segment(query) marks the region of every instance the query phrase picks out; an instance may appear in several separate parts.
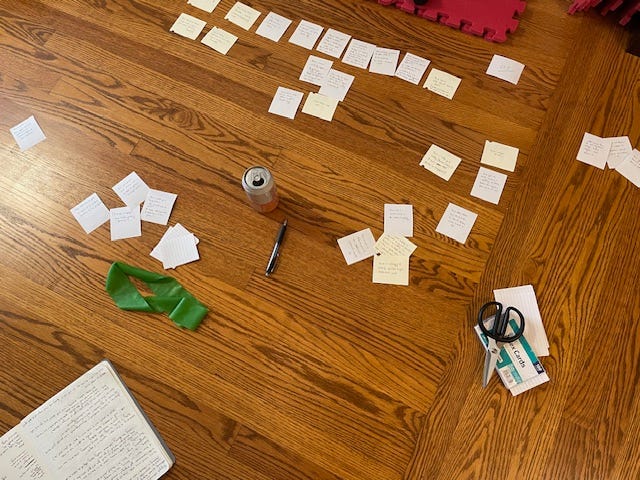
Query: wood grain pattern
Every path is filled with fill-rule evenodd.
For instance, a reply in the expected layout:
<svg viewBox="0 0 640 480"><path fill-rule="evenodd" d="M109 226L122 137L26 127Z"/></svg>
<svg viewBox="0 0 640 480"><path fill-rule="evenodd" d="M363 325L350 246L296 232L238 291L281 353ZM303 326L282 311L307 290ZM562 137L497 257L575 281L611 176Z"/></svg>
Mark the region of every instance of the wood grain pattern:
<svg viewBox="0 0 640 480"><path fill-rule="evenodd" d="M592 168L574 160L584 131L603 136L629 135L633 146L640 145L640 60L624 52L629 33L597 15L567 16L566 4L544 0L529 3L517 30L504 45L492 43L367 0L340 2L260 0L250 4L262 12L275 11L297 22L304 19L351 34L355 38L429 58L433 66L463 78L453 101L412 84L335 62L335 67L357 77L331 123L300 113L291 121L266 112L278 85L309 92L298 76L310 52L284 40L275 43L223 20L233 1L225 0L209 15L179 0L0 1L0 275L0 434L8 430L27 414L104 357L112 361L178 458L166 479L346 480L379 479L631 479L640 476L638 401L640 296L636 284L640 191L616 172ZM111 209L122 203L110 187L134 170L153 188L179 194L170 223L180 222L198 235L201 260L169 272L211 310L197 332L179 331L163 316L119 311L104 291L105 274L114 259L159 272L162 266L148 255L167 227L144 222L142 237L111 242L107 225L86 236L68 210L95 191ZM499 287L533 283L552 348L544 362L552 381L514 399L497 381L481 389L482 354L472 329L476 310ZM370 261L346 266L335 240L365 227L382 234L384 203L414 204L414 252L409 287L372 284ZM485 139L519 147L517 171L510 173L499 206L470 197ZM226 56L168 31L181 11L237 34L239 41ZM264 216L251 209L239 183L243 170L256 163L273 170L282 200L277 210ZM479 213L465 246L434 231L449 201ZM447 183L417 165L433 142L464 159ZM33 114L45 131L47 141L21 153L8 129ZM495 52L527 64L517 87L484 74ZM290 225L277 273L268 279L263 273L279 223L286 217Z"/></svg>

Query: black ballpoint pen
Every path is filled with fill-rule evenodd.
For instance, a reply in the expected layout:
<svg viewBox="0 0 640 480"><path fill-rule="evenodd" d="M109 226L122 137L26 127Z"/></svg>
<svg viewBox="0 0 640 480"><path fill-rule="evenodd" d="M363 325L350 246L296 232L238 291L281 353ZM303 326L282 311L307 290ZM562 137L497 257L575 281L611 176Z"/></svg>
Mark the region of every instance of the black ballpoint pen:
<svg viewBox="0 0 640 480"><path fill-rule="evenodd" d="M279 256L279 251L286 231L287 225L287 220L285 219L280 228L278 232L272 252L267 266L265 275L268 276L273 272L276 266L277 260Z"/></svg>

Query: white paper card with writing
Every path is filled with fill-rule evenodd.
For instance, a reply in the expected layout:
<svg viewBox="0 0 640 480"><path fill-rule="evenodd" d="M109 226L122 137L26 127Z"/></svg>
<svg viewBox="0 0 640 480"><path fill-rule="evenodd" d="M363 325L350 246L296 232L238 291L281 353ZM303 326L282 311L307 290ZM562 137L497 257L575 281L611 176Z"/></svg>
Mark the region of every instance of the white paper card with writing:
<svg viewBox="0 0 640 480"><path fill-rule="evenodd" d="M611 147L611 140L608 138L603 138L589 133L585 133L577 156L577 160L592 166L602 169L605 167Z"/></svg>
<svg viewBox="0 0 640 480"><path fill-rule="evenodd" d="M516 85L518 84L521 75L524 69L525 65L509 58L498 55L494 55L487 69L486 74L496 77Z"/></svg>
<svg viewBox="0 0 640 480"><path fill-rule="evenodd" d="M456 92L461 82L461 79L443 71L433 68L429 73L423 87L435 93L451 100Z"/></svg>
<svg viewBox="0 0 640 480"><path fill-rule="evenodd" d="M314 47L324 28L321 26L305 20L301 20L289 40L289 42L307 49L310 50Z"/></svg>
<svg viewBox="0 0 640 480"><path fill-rule="evenodd" d="M112 241L141 236L141 228L140 209L139 205L131 207L123 207L115 208L110 210L110 232Z"/></svg>
<svg viewBox="0 0 640 480"><path fill-rule="evenodd" d="M373 256L375 252L374 250L375 240L370 228L368 228L338 239L338 244L348 266L352 264Z"/></svg>
<svg viewBox="0 0 640 480"><path fill-rule="evenodd" d="M268 110L271 113L289 118L293 120L304 95L302 92L282 87L278 87L277 91Z"/></svg>
<svg viewBox="0 0 640 480"><path fill-rule="evenodd" d="M369 68L369 72L383 75L394 76L396 71L400 52L399 50L377 47L372 56Z"/></svg>
<svg viewBox="0 0 640 480"><path fill-rule="evenodd" d="M428 67L430 60L424 58L408 52L403 58L395 73L395 76L416 85L418 85Z"/></svg>
<svg viewBox="0 0 640 480"><path fill-rule="evenodd" d="M466 241L477 218L477 214L452 203L449 203L435 231L440 233L457 241L463 245Z"/></svg>
<svg viewBox="0 0 640 480"><path fill-rule="evenodd" d="M318 93L334 98L340 101L343 101L354 80L354 76L346 73L331 69L328 74Z"/></svg>
<svg viewBox="0 0 640 480"><path fill-rule="evenodd" d="M374 248L376 254L396 256L404 256L408 257L413 254L417 246L405 237L400 235L387 233L385 231L379 238L375 244Z"/></svg>
<svg viewBox="0 0 640 480"><path fill-rule="evenodd" d="M372 277L373 283L399 285L409 286L409 257L405 256L375 255L373 262L373 275Z"/></svg>
<svg viewBox="0 0 640 480"><path fill-rule="evenodd" d="M164 259L162 255L162 246L165 241L179 237L184 236L190 235L192 233L179 223L168 228L158 243L149 255L164 263ZM194 236L195 241L196 245L199 243L199 239Z"/></svg>
<svg viewBox="0 0 640 480"><path fill-rule="evenodd" d="M217 6L221 0L188 0L187 2L188 4L207 12L211 14Z"/></svg>
<svg viewBox="0 0 640 480"><path fill-rule="evenodd" d="M218 27L213 27L203 38L201 42L218 52L225 56L238 39L238 37Z"/></svg>
<svg viewBox="0 0 640 480"><path fill-rule="evenodd" d="M424 156L420 163L421 166L447 181L449 180L456 169L461 162L461 158L434 144L433 143Z"/></svg>
<svg viewBox="0 0 640 480"><path fill-rule="evenodd" d="M413 237L413 206L409 204L384 204L384 233L401 235L407 237Z"/></svg>
<svg viewBox="0 0 640 480"><path fill-rule="evenodd" d="M241 2L236 2L227 13L224 18L234 24L237 25L245 30L249 30L254 23L261 16L259 11Z"/></svg>
<svg viewBox="0 0 640 480"><path fill-rule="evenodd" d="M514 172L519 152L518 148L502 144L497 142L485 141L485 143L481 160L481 163L512 172Z"/></svg>
<svg viewBox="0 0 640 480"><path fill-rule="evenodd" d="M109 211L105 205L96 193L95 192L70 210L72 214L87 234L88 234L109 220L110 216Z"/></svg>
<svg viewBox="0 0 640 480"><path fill-rule="evenodd" d="M190 39L195 40L202 31L206 25L206 22L190 15L182 13L176 20L170 29L170 31L177 34Z"/></svg>
<svg viewBox="0 0 640 480"><path fill-rule="evenodd" d="M10 132L18 145L21 151L24 151L46 139L46 137L39 125L34 116L30 116L26 120L11 128Z"/></svg>
<svg viewBox="0 0 640 480"><path fill-rule="evenodd" d="M195 236L191 233L188 234L170 238L162 242L161 247L161 255L164 269L172 269L177 267L200 259Z"/></svg>
<svg viewBox="0 0 640 480"><path fill-rule="evenodd" d="M318 44L316 48L320 52L332 57L340 58L351 37L351 36L336 30L329 28Z"/></svg>
<svg viewBox="0 0 640 480"><path fill-rule="evenodd" d="M376 48L377 47L373 44L356 39L352 39L350 42L342 59L343 63L363 69L367 69L369 63Z"/></svg>
<svg viewBox="0 0 640 480"><path fill-rule="evenodd" d="M470 194L473 196L497 205L498 204L507 179L507 175L482 167L480 167Z"/></svg>
<svg viewBox="0 0 640 480"><path fill-rule="evenodd" d="M326 121L331 121L335 112L337 106L339 102L338 100L327 96L310 92L308 95L304 105L303 104L302 112L322 119Z"/></svg>
<svg viewBox="0 0 640 480"><path fill-rule="evenodd" d="M333 61L312 55L310 55L300 75L299 79L317 86L322 86L326 80L329 73L333 65Z"/></svg>
<svg viewBox="0 0 640 480"><path fill-rule="evenodd" d="M637 187L640 187L640 150L634 149L627 157L626 159L616 166L615 170L617 171L630 181Z"/></svg>
<svg viewBox="0 0 640 480"><path fill-rule="evenodd" d="M177 197L177 194L170 193L152 189L150 189L144 202L141 212L141 220L163 225L167 225L172 210Z"/></svg>
<svg viewBox="0 0 640 480"><path fill-rule="evenodd" d="M114 191L127 206L137 206L145 200L149 190L149 188L144 181L140 178L136 172L131 172L129 175L112 187Z"/></svg>
<svg viewBox="0 0 640 480"><path fill-rule="evenodd" d="M628 136L623 136L619 137L610 137L607 139L611 141L610 150L607 159L607 166L612 169L615 169L617 165L623 161L633 150L630 140Z"/></svg>
<svg viewBox="0 0 640 480"><path fill-rule="evenodd" d="M256 34L269 39L275 42L279 41L292 22L292 20L270 11L261 23L256 31Z"/></svg>

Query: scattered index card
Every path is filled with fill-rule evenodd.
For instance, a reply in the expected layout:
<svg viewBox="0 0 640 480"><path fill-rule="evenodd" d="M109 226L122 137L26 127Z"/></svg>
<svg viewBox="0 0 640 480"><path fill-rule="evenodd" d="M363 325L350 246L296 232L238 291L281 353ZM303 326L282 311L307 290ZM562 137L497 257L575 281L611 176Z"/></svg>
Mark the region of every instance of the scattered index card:
<svg viewBox="0 0 640 480"><path fill-rule="evenodd" d="M301 20L291 37L290 36L289 42L307 49L311 51L324 29L323 27L305 20Z"/></svg>
<svg viewBox="0 0 640 480"><path fill-rule="evenodd" d="M461 82L461 79L443 71L433 68L428 75L423 87L437 94L445 97L451 100Z"/></svg>
<svg viewBox="0 0 640 480"><path fill-rule="evenodd" d="M338 244L348 266L352 264L373 256L375 253L374 249L375 241L370 228L368 228L338 239Z"/></svg>
<svg viewBox="0 0 640 480"><path fill-rule="evenodd" d="M373 273L372 277L373 283L400 285L409 286L409 257L405 256L375 255L373 263Z"/></svg>
<svg viewBox="0 0 640 480"><path fill-rule="evenodd" d="M470 194L474 196L494 204L498 204L507 179L507 175L482 167L480 167L475 181Z"/></svg>
<svg viewBox="0 0 640 480"><path fill-rule="evenodd" d="M303 104L302 112L322 119L327 121L331 121L335 112L337 106L339 102L338 100L327 96L310 92L308 95L304 105Z"/></svg>
<svg viewBox="0 0 640 480"><path fill-rule="evenodd" d="M519 82L520 77L524 69L525 65L509 58L498 55L494 55L486 71L486 74L496 77L509 82L515 85Z"/></svg>
<svg viewBox="0 0 640 480"><path fill-rule="evenodd" d="M268 111L271 113L289 118L293 120L304 95L301 92L283 87L278 87L277 91L272 101Z"/></svg>
<svg viewBox="0 0 640 480"><path fill-rule="evenodd" d="M273 41L278 42L292 22L291 20L273 12L269 12L261 23L256 31L257 34Z"/></svg>
<svg viewBox="0 0 640 480"><path fill-rule="evenodd" d="M340 101L343 101L354 80L354 76L349 74L332 69L331 68L328 74L318 93L334 98Z"/></svg>
<svg viewBox="0 0 640 480"><path fill-rule="evenodd" d="M243 3L238 1L233 6L227 13L224 18L225 19L239 26L245 30L249 30L254 23L261 16L259 11Z"/></svg>
<svg viewBox="0 0 640 480"><path fill-rule="evenodd" d="M485 141L484 149L482 154L481 163L503 169L512 172L514 172L519 152L518 148L513 147L496 142Z"/></svg>
<svg viewBox="0 0 640 480"><path fill-rule="evenodd" d="M150 189L145 200L141 213L141 220L163 225L167 225L170 215L177 197L176 194Z"/></svg>
<svg viewBox="0 0 640 480"><path fill-rule="evenodd" d="M219 4L220 0L188 0L187 3L195 7L205 11L211 14L218 4Z"/></svg>
<svg viewBox="0 0 640 480"><path fill-rule="evenodd" d="M145 182L140 178L136 172L131 172L128 176L123 179L114 186L112 188L127 206L135 206L140 204L146 199L149 189Z"/></svg>
<svg viewBox="0 0 640 480"><path fill-rule="evenodd" d="M440 233L457 241L464 245L477 218L477 214L451 203L449 203L435 231Z"/></svg>
<svg viewBox="0 0 640 480"><path fill-rule="evenodd" d="M342 57L342 62L349 65L364 69L367 69L369 63L376 48L374 44L369 43L356 39L352 39L348 46L343 58Z"/></svg>
<svg viewBox="0 0 640 480"><path fill-rule="evenodd" d="M461 158L441 148L434 144L433 143L421 160L420 165L448 182L458 165L461 163Z"/></svg>
<svg viewBox="0 0 640 480"><path fill-rule="evenodd" d="M325 59L312 55L311 54L308 58L299 78L301 80L318 86L322 86L326 80L329 73L333 65L333 61Z"/></svg>
<svg viewBox="0 0 640 480"><path fill-rule="evenodd" d="M403 236L395 234L391 234L384 232L379 238L375 244L374 249L376 254L399 256L403 256L410 257L417 247L417 246Z"/></svg>
<svg viewBox="0 0 640 480"><path fill-rule="evenodd" d="M110 219L110 214L108 209L96 193L95 192L70 210L72 214L87 234L90 233Z"/></svg>
<svg viewBox="0 0 640 480"><path fill-rule="evenodd" d="M170 31L187 38L195 40L202 31L206 25L206 22L190 15L182 13L176 20L170 29Z"/></svg>
<svg viewBox="0 0 640 480"><path fill-rule="evenodd" d="M418 56L408 52L403 58L395 73L395 76L416 85L419 83L430 63L430 60Z"/></svg>
<svg viewBox="0 0 640 480"><path fill-rule="evenodd" d="M384 204L384 233L395 234L407 237L413 237L413 206L409 204Z"/></svg>
<svg viewBox="0 0 640 480"><path fill-rule="evenodd" d="M640 187L640 150L634 149L627 157L627 158L617 165L615 169L626 178L633 183L636 187Z"/></svg>
<svg viewBox="0 0 640 480"><path fill-rule="evenodd" d="M164 269L173 269L177 267L200 259L197 244L197 240L192 232L188 234L169 238L162 242L161 247L161 254Z"/></svg>
<svg viewBox="0 0 640 480"><path fill-rule="evenodd" d="M150 254L154 258L161 261L161 262L166 263L166 259L164 259L163 254L163 243L168 240L183 236L186 236L192 234L186 228L179 223L173 226L168 228L158 243L154 248ZM198 244L199 240L198 238L194 236L195 243Z"/></svg>
<svg viewBox="0 0 640 480"><path fill-rule="evenodd" d="M225 56L238 39L238 37L218 27L213 27L203 38L201 42L218 52Z"/></svg>
<svg viewBox="0 0 640 480"><path fill-rule="evenodd" d="M611 141L611 147L607 159L607 163L608 167L613 169L624 160L631 153L633 149L630 141L628 136L623 136L619 137L611 137L607 139Z"/></svg>
<svg viewBox="0 0 640 480"><path fill-rule="evenodd" d="M316 49L321 52L332 57L340 58L351 37L351 36L333 29L329 28L320 41Z"/></svg>
<svg viewBox="0 0 640 480"><path fill-rule="evenodd" d="M112 241L141 236L141 228L140 209L139 205L131 207L126 206L112 209L110 211L110 233Z"/></svg>
<svg viewBox="0 0 640 480"><path fill-rule="evenodd" d="M11 133L18 145L21 151L24 151L43 141L46 137L34 117L33 115L10 129Z"/></svg>
<svg viewBox="0 0 640 480"><path fill-rule="evenodd" d="M396 71L399 57L399 50L377 47L374 52L370 62L369 72L384 75L394 76Z"/></svg>
<svg viewBox="0 0 640 480"><path fill-rule="evenodd" d="M598 137L589 133L585 133L576 159L582 162L604 170L611 147L611 139Z"/></svg>

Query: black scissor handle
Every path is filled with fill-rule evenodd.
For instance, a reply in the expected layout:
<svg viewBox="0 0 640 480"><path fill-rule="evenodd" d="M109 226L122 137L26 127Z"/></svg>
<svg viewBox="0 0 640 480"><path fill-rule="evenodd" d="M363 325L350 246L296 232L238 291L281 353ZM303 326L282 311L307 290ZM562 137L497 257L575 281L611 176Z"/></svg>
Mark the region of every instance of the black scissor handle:
<svg viewBox="0 0 640 480"><path fill-rule="evenodd" d="M525 325L525 321L523 315L517 308L510 306L503 312L503 305L499 302L486 302L480 309L478 316L478 324L482 332L487 336L492 338L498 342L507 343L513 342L521 337L524 331ZM520 320L518 329L511 335L505 335L511 312L513 312L518 316ZM495 319L491 330L485 327L484 322L491 316L485 317L485 311L491 307L496 307Z"/></svg>

